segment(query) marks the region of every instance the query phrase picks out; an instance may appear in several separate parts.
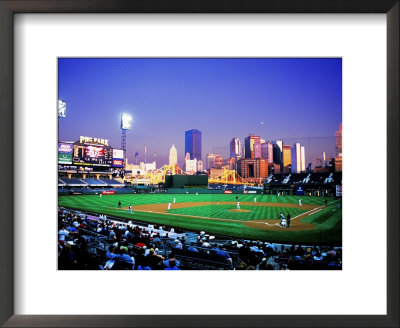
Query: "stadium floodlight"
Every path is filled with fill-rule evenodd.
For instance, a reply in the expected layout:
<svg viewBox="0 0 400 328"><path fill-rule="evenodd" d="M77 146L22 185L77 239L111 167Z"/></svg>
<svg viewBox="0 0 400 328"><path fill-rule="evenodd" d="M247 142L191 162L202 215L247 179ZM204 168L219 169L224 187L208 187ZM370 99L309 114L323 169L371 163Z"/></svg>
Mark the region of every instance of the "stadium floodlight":
<svg viewBox="0 0 400 328"><path fill-rule="evenodd" d="M123 151L124 162L126 165L126 132L132 128L132 120L133 120L131 115L124 113L122 114L121 115L121 147Z"/></svg>
<svg viewBox="0 0 400 328"><path fill-rule="evenodd" d="M128 114L121 114L121 129L124 130L130 130L132 127L132 116L131 116Z"/></svg>
<svg viewBox="0 0 400 328"><path fill-rule="evenodd" d="M66 111L67 107L66 106L66 102L62 100L58 100L58 117L65 118L66 116Z"/></svg>

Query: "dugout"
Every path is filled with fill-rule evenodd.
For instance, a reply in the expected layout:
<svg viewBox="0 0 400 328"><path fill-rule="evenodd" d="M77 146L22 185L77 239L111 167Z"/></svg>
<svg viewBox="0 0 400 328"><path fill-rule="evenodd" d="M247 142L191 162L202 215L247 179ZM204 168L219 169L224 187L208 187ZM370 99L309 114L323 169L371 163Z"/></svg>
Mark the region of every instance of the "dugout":
<svg viewBox="0 0 400 328"><path fill-rule="evenodd" d="M208 176L206 175L166 175L165 178L165 188L184 188L191 187L204 188L208 188Z"/></svg>

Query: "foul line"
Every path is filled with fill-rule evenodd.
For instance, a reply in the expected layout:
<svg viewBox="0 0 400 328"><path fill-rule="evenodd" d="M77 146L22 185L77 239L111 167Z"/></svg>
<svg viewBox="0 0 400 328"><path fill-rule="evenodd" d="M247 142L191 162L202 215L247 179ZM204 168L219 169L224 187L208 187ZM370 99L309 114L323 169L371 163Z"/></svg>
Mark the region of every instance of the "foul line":
<svg viewBox="0 0 400 328"><path fill-rule="evenodd" d="M335 200L325 205L323 205L319 207L313 209L309 211L298 215L292 218L291 217L291 221L304 215L305 216L309 216L316 213L320 211L324 208L338 201L339 200Z"/></svg>
<svg viewBox="0 0 400 328"><path fill-rule="evenodd" d="M165 215L181 216L186 217L197 218L209 220L216 220L230 222L248 223L250 222L252 223L265 224L269 226L277 226L283 228L285 228L278 223L275 223L271 224L267 222L260 222L249 220L245 221L241 220L226 219L222 218L217 218L198 216L188 215L182 214L178 214L166 212L149 211L143 210L135 210L133 207L132 211L132 215L136 214L134 212L155 213ZM322 209L327 206L323 205L321 206L313 209L307 212L298 215L292 218L291 217L291 221L300 217L301 216L309 216L318 212L322 210ZM97 207L100 207L114 209L123 211L127 211L125 209L106 206L101 206L101 205ZM335 200L329 203L327 204L330 205L339 201L340 200ZM125 218L128 219L130 218Z"/></svg>
<svg viewBox="0 0 400 328"><path fill-rule="evenodd" d="M327 206L339 201L340 200L335 200L325 205L323 205L319 207L313 209L309 211L298 215L292 218L291 217L291 221L298 218L303 216L306 217L315 214L320 211ZM262 224L263 223L269 226L278 226L282 228L285 228L278 223L270 224L267 222L253 222Z"/></svg>

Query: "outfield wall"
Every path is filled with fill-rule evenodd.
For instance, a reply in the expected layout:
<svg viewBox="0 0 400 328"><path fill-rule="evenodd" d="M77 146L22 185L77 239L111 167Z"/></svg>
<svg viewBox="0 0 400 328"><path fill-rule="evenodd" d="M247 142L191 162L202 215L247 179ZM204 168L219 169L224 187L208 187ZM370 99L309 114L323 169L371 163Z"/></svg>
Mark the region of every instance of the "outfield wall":
<svg viewBox="0 0 400 328"><path fill-rule="evenodd" d="M186 186L190 186L197 187L203 186L207 187L208 185L208 176L206 175L166 175L165 178L165 187L168 188L181 188Z"/></svg>
<svg viewBox="0 0 400 328"><path fill-rule="evenodd" d="M255 194L260 194L264 191L260 190L222 190L194 188L170 188L166 191L171 194L197 194L195 193L202 194L250 194L248 195Z"/></svg>
<svg viewBox="0 0 400 328"><path fill-rule="evenodd" d="M95 189L77 188L65 189L67 188L62 188L58 190L58 194L59 196L78 195L99 195L101 192L106 191L115 191L116 194L132 194L134 190L126 188L104 189Z"/></svg>

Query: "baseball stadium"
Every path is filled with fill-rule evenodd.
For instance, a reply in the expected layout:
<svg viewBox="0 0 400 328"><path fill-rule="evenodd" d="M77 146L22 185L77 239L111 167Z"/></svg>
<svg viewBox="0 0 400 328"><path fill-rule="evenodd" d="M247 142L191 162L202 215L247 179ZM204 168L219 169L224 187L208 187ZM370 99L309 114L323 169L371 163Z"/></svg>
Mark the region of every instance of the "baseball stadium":
<svg viewBox="0 0 400 328"><path fill-rule="evenodd" d="M74 248L81 242L91 249L90 258L102 262L106 265L109 254L116 244L139 259L145 255L168 261L172 258L183 269L235 269L241 266L253 267L266 266L274 254L278 254L274 266L293 269L329 269L329 263L324 261L305 261L301 256L288 256L289 252L315 252L319 256L341 252L342 228L341 189L341 172L278 173L270 172L267 176L244 179L234 170L218 169L218 176L205 172L190 175L176 164L136 172L125 169L130 165L124 167L123 151L109 146L107 139L98 139L81 136L78 142L59 142L58 198L59 214L59 236L65 228L65 235L60 242L64 245L67 240ZM113 269L124 269L128 265L122 261ZM154 260L142 265L157 267ZM90 261L82 269L94 268ZM60 269L69 269L68 265L61 264ZM338 268L336 261L332 268Z"/></svg>
<svg viewBox="0 0 400 328"><path fill-rule="evenodd" d="M58 270L342 270L342 58L58 58Z"/></svg>

